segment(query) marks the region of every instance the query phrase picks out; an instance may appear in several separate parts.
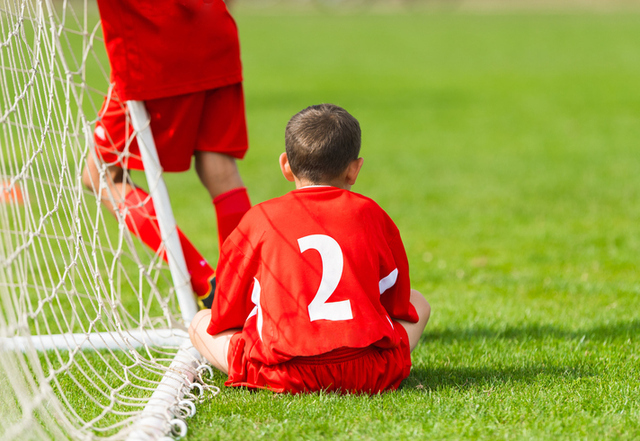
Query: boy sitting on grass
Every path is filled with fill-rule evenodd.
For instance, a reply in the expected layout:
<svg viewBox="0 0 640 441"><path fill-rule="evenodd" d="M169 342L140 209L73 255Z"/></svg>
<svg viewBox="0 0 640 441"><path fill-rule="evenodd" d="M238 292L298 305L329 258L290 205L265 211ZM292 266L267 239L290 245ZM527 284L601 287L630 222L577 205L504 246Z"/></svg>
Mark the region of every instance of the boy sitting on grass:
<svg viewBox="0 0 640 441"><path fill-rule="evenodd" d="M264 202L250 209L223 245L217 269L217 288L211 310L200 311L191 323L189 331L192 343L211 364L228 375L226 385L268 389L279 392L338 391L344 393L374 393L396 389L409 374L411 364L410 351L415 348L430 316L430 306L420 293L410 288L408 261L398 229L390 218L373 200L350 191L363 164L359 155L361 135L358 120L336 105L324 104L307 108L292 117L286 128L286 152L280 156L280 167L285 178L295 183L296 189L281 197Z"/></svg>

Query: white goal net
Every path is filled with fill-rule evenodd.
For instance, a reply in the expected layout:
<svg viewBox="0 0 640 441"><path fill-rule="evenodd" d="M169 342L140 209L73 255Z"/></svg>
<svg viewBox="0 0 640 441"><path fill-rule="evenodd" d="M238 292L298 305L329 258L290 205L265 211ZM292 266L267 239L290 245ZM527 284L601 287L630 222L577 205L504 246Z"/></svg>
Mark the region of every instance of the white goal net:
<svg viewBox="0 0 640 441"><path fill-rule="evenodd" d="M156 439L172 431L184 433L183 418L193 413L193 402L203 394L217 390L201 383L199 356L189 344L170 269L163 261L164 250L151 251L130 234L123 220L126 212L113 216L101 207L101 198L82 186L81 174L88 157L93 154L93 132L97 116L109 86L109 70L95 1L73 0L0 0L0 439ZM148 182L152 193L158 183ZM106 182L100 182L101 190L108 187Z"/></svg>

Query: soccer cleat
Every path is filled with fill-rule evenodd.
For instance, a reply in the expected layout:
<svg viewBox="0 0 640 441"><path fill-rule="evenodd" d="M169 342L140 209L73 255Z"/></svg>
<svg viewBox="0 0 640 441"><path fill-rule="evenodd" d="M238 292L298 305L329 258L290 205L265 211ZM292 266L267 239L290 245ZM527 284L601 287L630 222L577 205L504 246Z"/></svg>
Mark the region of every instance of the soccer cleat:
<svg viewBox="0 0 640 441"><path fill-rule="evenodd" d="M209 283L209 289L206 294L202 296L197 298L197 302L200 309L209 309L211 308L214 297L216 286L216 278L214 274L208 281Z"/></svg>

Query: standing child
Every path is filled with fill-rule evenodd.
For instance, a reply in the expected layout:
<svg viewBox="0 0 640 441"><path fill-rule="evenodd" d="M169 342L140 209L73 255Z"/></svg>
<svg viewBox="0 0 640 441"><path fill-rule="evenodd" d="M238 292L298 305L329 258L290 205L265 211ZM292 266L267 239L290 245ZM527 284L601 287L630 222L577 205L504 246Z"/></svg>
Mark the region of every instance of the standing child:
<svg viewBox="0 0 640 441"><path fill-rule="evenodd" d="M111 68L111 85L99 114L94 134L97 161L90 154L83 172L83 185L101 196L109 212L123 214L129 230L156 252L160 249L162 242L154 207L149 195L131 181L128 170L142 170L143 166L126 104L128 100L144 101L162 169L168 172L188 171L194 156L196 172L209 193L215 209L220 246L251 205L236 163L247 153L248 146L239 40L236 24L222 0L98 0L102 26ZM179 235L193 290L202 306L209 307L215 288L215 271L192 243L178 230Z"/></svg>
<svg viewBox="0 0 640 441"><path fill-rule="evenodd" d="M288 122L285 135L286 151L280 157L280 167L286 179L295 183L296 190L253 207L224 244L218 266L218 284L212 309L199 312L192 322L189 331L193 344L209 362L229 376L226 385L268 389L279 392L331 391L376 393L397 388L408 375L411 367L410 351L416 346L429 318L430 306L420 293L410 288L408 261L398 229L390 218L373 200L350 191L363 164L359 155L361 136L358 120L336 105L324 104L303 109Z"/></svg>

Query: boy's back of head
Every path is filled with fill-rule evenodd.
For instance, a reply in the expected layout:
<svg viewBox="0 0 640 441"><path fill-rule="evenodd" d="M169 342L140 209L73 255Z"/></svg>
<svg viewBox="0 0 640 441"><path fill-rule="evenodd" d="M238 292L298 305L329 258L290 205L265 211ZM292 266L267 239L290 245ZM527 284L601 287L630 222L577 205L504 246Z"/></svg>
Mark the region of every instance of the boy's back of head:
<svg viewBox="0 0 640 441"><path fill-rule="evenodd" d="M287 125L285 133L285 142L287 157L293 174L297 177L315 184L327 182L341 175L353 160L358 159L361 143L361 131L358 121L343 108L332 104L321 104L308 107L293 116Z"/></svg>

